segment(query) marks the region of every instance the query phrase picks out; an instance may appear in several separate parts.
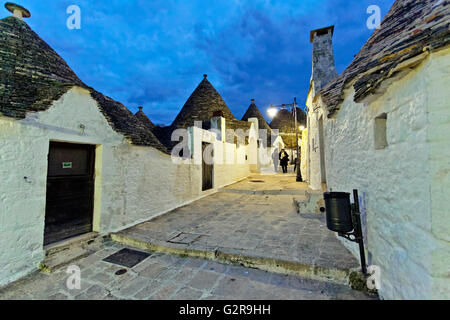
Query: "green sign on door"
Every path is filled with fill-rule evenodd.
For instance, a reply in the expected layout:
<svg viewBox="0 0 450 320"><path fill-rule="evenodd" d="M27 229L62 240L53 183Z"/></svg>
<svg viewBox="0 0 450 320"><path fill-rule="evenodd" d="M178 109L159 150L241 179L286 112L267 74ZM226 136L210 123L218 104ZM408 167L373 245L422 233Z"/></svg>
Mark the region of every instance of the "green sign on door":
<svg viewBox="0 0 450 320"><path fill-rule="evenodd" d="M65 169L73 168L72 167L72 162L63 162L62 164L62 168Z"/></svg>

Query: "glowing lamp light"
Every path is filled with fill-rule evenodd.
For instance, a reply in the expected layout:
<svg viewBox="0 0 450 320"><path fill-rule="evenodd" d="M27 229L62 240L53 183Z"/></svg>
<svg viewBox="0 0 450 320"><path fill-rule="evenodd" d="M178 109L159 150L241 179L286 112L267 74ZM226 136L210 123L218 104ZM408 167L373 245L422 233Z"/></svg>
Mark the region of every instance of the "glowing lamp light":
<svg viewBox="0 0 450 320"><path fill-rule="evenodd" d="M305 128L305 126L301 125L299 128L300 131L303 131Z"/></svg>
<svg viewBox="0 0 450 320"><path fill-rule="evenodd" d="M270 108L269 108L267 112L268 112L268 115L272 118L274 118L277 114L278 113L278 109L276 108L272 107Z"/></svg>

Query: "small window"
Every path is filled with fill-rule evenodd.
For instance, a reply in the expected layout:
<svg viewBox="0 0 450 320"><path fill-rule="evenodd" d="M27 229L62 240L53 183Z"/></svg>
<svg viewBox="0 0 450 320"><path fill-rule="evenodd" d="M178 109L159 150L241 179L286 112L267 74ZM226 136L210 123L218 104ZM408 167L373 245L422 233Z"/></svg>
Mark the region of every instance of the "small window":
<svg viewBox="0 0 450 320"><path fill-rule="evenodd" d="M388 146L387 139L387 115L388 114L384 113L379 116L375 118L374 132L375 148L377 150L383 149L387 147Z"/></svg>

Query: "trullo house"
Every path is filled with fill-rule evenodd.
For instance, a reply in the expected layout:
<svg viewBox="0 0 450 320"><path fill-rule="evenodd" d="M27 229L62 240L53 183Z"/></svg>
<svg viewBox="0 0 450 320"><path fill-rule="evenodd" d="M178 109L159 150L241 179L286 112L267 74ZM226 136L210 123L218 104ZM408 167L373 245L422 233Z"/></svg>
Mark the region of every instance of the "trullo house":
<svg viewBox="0 0 450 320"><path fill-rule="evenodd" d="M244 121L248 121L254 123L259 138L258 145L258 167L255 171L273 172L273 158L278 156L279 151L284 147L284 143L280 135L272 130L255 103L255 99L251 99L251 103L241 120Z"/></svg>
<svg viewBox="0 0 450 320"><path fill-rule="evenodd" d="M29 11L14 4L14 15L0 20L0 174L2 181L0 185L0 286L34 271L43 260L48 247L82 234L91 233L102 235L145 221L215 191L220 187L246 177L250 174L250 165L247 156L250 152L250 142L237 146L235 141L225 141L225 126L252 129L254 124L235 120L218 94L205 78L172 125L190 129L189 144L194 154L180 164L174 162L169 150L152 132L158 130L141 110L135 115L120 103L102 94L81 81L60 56L26 24L23 18L30 16ZM214 144L214 163L203 162L201 150L204 144ZM193 120L200 120L218 128L220 133L213 133L194 127ZM221 158L243 159L237 166L221 164Z"/></svg>
<svg viewBox="0 0 450 320"><path fill-rule="evenodd" d="M450 49L450 6L448 1L434 0L425 1L397 0L382 22L348 67L338 77L335 68L331 41L334 31L332 27L311 31L313 47L313 70L310 89L307 99L309 131L307 165L309 172L308 178L311 189L320 190L323 183L327 190L341 192L359 191L368 264L380 267L380 297L388 299L450 299L450 211L447 204L450 193ZM357 257L356 248L350 247Z"/></svg>
<svg viewBox="0 0 450 320"><path fill-rule="evenodd" d="M284 147L288 153L290 158L290 162L293 163L296 157L296 148L297 144L296 139L296 131L298 131L298 146L301 147L302 131L299 127L306 127L307 121L307 117L304 111L300 108L296 107L297 120L297 124L298 128L295 128L295 118L292 111L286 109L282 109L279 111L277 113L270 123L270 129L277 130L284 143Z"/></svg>

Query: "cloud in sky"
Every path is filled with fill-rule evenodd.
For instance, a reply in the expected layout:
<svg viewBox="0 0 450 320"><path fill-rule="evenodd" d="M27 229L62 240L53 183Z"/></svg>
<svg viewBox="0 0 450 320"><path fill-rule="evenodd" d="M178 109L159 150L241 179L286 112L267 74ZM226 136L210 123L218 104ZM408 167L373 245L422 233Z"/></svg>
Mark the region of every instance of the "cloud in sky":
<svg viewBox="0 0 450 320"><path fill-rule="evenodd" d="M305 103L311 72L312 45L308 42L310 30L335 24L334 51L338 72L342 72L372 33L366 26L368 5L379 5L384 16L395 0L248 0L217 0L213 1L191 0L113 0L105 1L83 0L60 0L50 1L16 0L31 11L32 17L26 22L62 56L85 83L121 102L135 112L140 104L154 123L170 124L205 73L224 99L236 117L241 118L253 97L263 113L269 104L290 103L295 95L300 103ZM77 4L82 10L82 30L70 30L66 28L67 6ZM0 18L10 14L4 9Z"/></svg>

